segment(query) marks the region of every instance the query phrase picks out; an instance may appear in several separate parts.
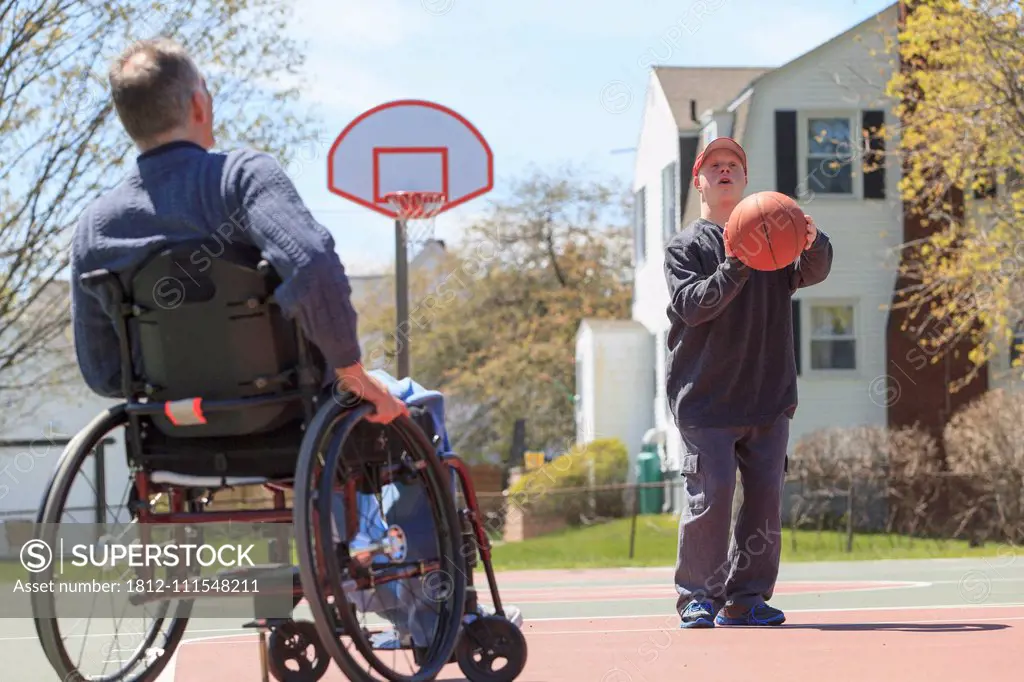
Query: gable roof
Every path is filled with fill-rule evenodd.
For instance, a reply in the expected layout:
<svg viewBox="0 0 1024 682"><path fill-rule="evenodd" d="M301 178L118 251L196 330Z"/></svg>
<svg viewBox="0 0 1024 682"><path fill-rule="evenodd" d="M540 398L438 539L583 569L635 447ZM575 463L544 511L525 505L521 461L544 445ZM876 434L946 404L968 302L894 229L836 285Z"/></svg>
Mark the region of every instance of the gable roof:
<svg viewBox="0 0 1024 682"><path fill-rule="evenodd" d="M755 80L773 69L769 67L697 67L657 66L652 69L667 99L672 115L680 132L698 133L702 126L693 120L691 101L695 101L695 112L697 117L706 110L723 108L736 98Z"/></svg>

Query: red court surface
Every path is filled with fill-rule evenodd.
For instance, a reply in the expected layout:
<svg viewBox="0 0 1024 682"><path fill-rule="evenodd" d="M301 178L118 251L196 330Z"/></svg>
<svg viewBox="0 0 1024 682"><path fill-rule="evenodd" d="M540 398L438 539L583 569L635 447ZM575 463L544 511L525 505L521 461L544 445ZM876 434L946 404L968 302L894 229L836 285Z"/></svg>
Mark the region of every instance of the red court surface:
<svg viewBox="0 0 1024 682"><path fill-rule="evenodd" d="M849 682L1019 679L1024 640L1024 604L978 605L952 603L937 592L941 606L877 606L890 602L885 594L917 598L949 581L926 582L906 581L793 581L780 583L776 594L830 599L847 593L854 606L819 608L787 608L788 623L774 628L718 628L711 630L680 630L674 610L675 595L663 573L638 574L625 571L590 571L585 574L561 572L499 576L503 601L523 607L529 658L520 682L678 682L689 679L725 681L772 680ZM255 634L200 637L181 646L172 669L160 681L187 682L224 679L258 682L261 678ZM457 664L447 666L437 680L465 680ZM530 611L550 612L564 604L565 616L530 619ZM600 617L572 614L587 603L604 609ZM338 682L346 678L332 665L323 681ZM384 661L403 661L407 652L398 652ZM648 610L664 615L644 615L638 603Z"/></svg>

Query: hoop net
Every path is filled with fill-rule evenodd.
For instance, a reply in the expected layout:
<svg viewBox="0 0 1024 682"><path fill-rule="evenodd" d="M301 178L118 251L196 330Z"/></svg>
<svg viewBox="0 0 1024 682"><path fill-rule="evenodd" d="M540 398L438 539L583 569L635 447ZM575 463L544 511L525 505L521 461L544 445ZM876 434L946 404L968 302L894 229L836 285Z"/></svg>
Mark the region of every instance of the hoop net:
<svg viewBox="0 0 1024 682"><path fill-rule="evenodd" d="M445 204L447 197L443 192L409 191L387 193L384 198L390 207L398 214L398 218L405 225L406 239L408 247L421 248L433 238L436 217L441 211Z"/></svg>

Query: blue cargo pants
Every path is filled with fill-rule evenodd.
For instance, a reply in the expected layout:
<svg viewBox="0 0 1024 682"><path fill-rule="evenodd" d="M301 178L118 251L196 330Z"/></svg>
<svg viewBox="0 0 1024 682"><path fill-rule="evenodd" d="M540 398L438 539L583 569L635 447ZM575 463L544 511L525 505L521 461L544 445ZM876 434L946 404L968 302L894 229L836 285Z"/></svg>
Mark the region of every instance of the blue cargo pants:
<svg viewBox="0 0 1024 682"><path fill-rule="evenodd" d="M760 426L733 428L680 428L683 446L681 470L687 499L680 518L675 580L678 595L677 610L680 614L691 601L711 601L715 612L726 606L750 607L768 601L773 593L778 574L781 549L781 514L790 420L783 414L773 423ZM737 468L739 473L744 497L733 529L731 522Z"/></svg>

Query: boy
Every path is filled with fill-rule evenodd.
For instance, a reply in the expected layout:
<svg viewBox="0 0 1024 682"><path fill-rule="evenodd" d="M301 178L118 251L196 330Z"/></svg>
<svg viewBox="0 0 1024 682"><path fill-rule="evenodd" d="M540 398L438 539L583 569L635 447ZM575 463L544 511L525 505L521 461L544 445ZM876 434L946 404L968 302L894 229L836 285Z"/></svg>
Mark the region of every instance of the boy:
<svg viewBox="0 0 1024 682"><path fill-rule="evenodd" d="M809 230L805 250L796 263L774 272L755 271L743 264L724 243L724 226L747 186L747 158L741 146L729 137L710 141L693 166L693 186L701 196L701 217L674 236L666 248L665 271L670 295L668 348L667 393L683 446L682 469L688 502L681 516L675 580L682 628L722 625L778 625L785 621L784 613L768 605L777 578L781 544L781 502L790 420L796 411L797 399L791 296L797 289L823 282L829 273L834 254L828 236L806 215ZM731 541L729 535L737 466L745 494Z"/></svg>

